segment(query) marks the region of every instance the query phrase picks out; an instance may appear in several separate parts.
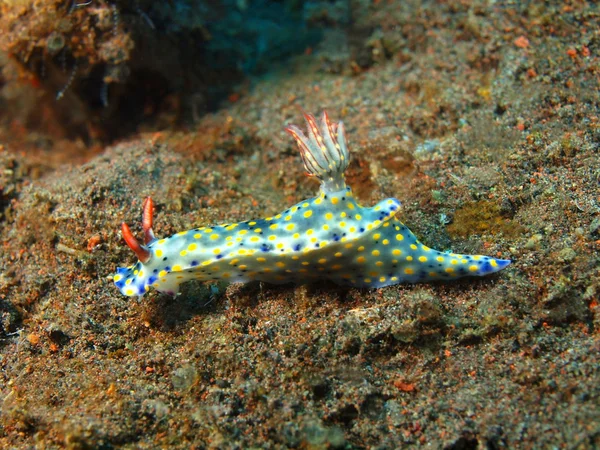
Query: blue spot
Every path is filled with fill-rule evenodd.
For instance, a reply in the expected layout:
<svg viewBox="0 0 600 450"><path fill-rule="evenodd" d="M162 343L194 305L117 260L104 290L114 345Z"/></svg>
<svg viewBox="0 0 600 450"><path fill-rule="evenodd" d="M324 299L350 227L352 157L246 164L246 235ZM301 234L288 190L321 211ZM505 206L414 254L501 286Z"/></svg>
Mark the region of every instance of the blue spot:
<svg viewBox="0 0 600 450"><path fill-rule="evenodd" d="M222 259L223 257L223 255L222 254L218 254L216 257L216 259Z"/></svg>
<svg viewBox="0 0 600 450"><path fill-rule="evenodd" d="M195 260L190 263L193 267L198 265L199 263L199 262Z"/></svg>
<svg viewBox="0 0 600 450"><path fill-rule="evenodd" d="M295 245L293 249L295 250L293 251L299 251L301 249L301 245L300 244L296 244L298 245Z"/></svg>
<svg viewBox="0 0 600 450"><path fill-rule="evenodd" d="M152 276L148 279L148 284L152 284L156 282L157 278L158 277Z"/></svg>

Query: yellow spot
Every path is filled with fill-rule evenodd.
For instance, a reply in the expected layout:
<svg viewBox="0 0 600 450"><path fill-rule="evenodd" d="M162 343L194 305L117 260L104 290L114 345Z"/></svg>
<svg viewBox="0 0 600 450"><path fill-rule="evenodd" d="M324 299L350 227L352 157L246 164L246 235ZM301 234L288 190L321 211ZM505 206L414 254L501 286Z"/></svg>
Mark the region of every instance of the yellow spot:
<svg viewBox="0 0 600 450"><path fill-rule="evenodd" d="M343 255L342 252L337 252L333 255L336 257L341 257Z"/></svg>
<svg viewBox="0 0 600 450"><path fill-rule="evenodd" d="M192 236L196 239L199 239L203 236L199 233L197 233Z"/></svg>
<svg viewBox="0 0 600 450"><path fill-rule="evenodd" d="M255 259L257 260L257 261L262 263L266 262L266 258L262 257L259 257Z"/></svg>
<svg viewBox="0 0 600 450"><path fill-rule="evenodd" d="M217 234L211 234L210 237L211 240L217 240L219 237L219 235Z"/></svg>
<svg viewBox="0 0 600 450"><path fill-rule="evenodd" d="M470 265L468 269L470 270L468 271L474 272L478 271L478 266L476 265Z"/></svg>
<svg viewBox="0 0 600 450"><path fill-rule="evenodd" d="M393 255L397 255L396 256L401 254L402 252L402 251L398 249L394 249L392 252Z"/></svg>
<svg viewBox="0 0 600 450"><path fill-rule="evenodd" d="M213 251L214 254L220 254L221 252L222 251L218 248L215 248Z"/></svg>
<svg viewBox="0 0 600 450"><path fill-rule="evenodd" d="M424 245L422 245L422 250L425 251L429 251L432 250L428 247Z"/></svg>
<svg viewBox="0 0 600 450"><path fill-rule="evenodd" d="M280 214L276 214L278 215L274 216L275 219L279 219L283 216Z"/></svg>
<svg viewBox="0 0 600 450"><path fill-rule="evenodd" d="M134 292L132 289L127 289L126 291L126 295L131 296L135 293Z"/></svg>
<svg viewBox="0 0 600 450"><path fill-rule="evenodd" d="M201 265L204 266L210 265L213 262L210 260L206 260L202 262Z"/></svg>
<svg viewBox="0 0 600 450"><path fill-rule="evenodd" d="M364 278L364 282L367 283L371 283L372 280L369 278Z"/></svg>
<svg viewBox="0 0 600 450"><path fill-rule="evenodd" d="M301 236L300 235L299 233L295 233L292 237L295 239L297 239Z"/></svg>
<svg viewBox="0 0 600 450"><path fill-rule="evenodd" d="M311 242L313 243L317 242L318 239L316 237L312 237L314 238L311 238Z"/></svg>
<svg viewBox="0 0 600 450"><path fill-rule="evenodd" d="M283 243L277 243L276 246L277 249L279 249L283 248Z"/></svg>
<svg viewBox="0 0 600 450"><path fill-rule="evenodd" d="M318 263L323 264L327 262L326 258L322 258L318 260Z"/></svg>
<svg viewBox="0 0 600 450"><path fill-rule="evenodd" d="M338 264L331 266L331 269L334 270L338 270L342 268L343 266L339 264Z"/></svg>
<svg viewBox="0 0 600 450"><path fill-rule="evenodd" d="M289 224L285 227L286 229L286 230L290 231L294 229L295 227L295 225L291 223Z"/></svg>
<svg viewBox="0 0 600 450"><path fill-rule="evenodd" d="M373 256L378 256L380 255L380 251L378 250L373 250L372 253Z"/></svg>
<svg viewBox="0 0 600 450"><path fill-rule="evenodd" d="M238 249L238 254L243 255L247 254L247 250L245 249L240 249L239 251Z"/></svg>
<svg viewBox="0 0 600 450"><path fill-rule="evenodd" d="M339 222L339 226L343 228L344 226L345 228L346 224L343 220L342 222Z"/></svg>
<svg viewBox="0 0 600 450"><path fill-rule="evenodd" d="M277 262L276 265L276 266L280 268L284 268L285 267L285 263L280 261L281 262Z"/></svg>
<svg viewBox="0 0 600 450"><path fill-rule="evenodd" d="M322 203L322 198L317 198L314 203L318 205Z"/></svg>
<svg viewBox="0 0 600 450"><path fill-rule="evenodd" d="M411 244L410 247L411 249L416 250L417 250L418 247L414 244Z"/></svg>
<svg viewBox="0 0 600 450"><path fill-rule="evenodd" d="M420 262L425 263L423 262L427 262L427 258L425 256L421 256L418 258Z"/></svg>
<svg viewBox="0 0 600 450"><path fill-rule="evenodd" d="M363 246L361 246L357 248L357 251L360 252L364 251L365 247Z"/></svg>
<svg viewBox="0 0 600 450"><path fill-rule="evenodd" d="M172 267L172 271L174 272L178 272L182 271L182 267L179 265L175 265Z"/></svg>
<svg viewBox="0 0 600 450"><path fill-rule="evenodd" d="M466 264L467 262L467 260L465 259L461 259L461 261L460 261L462 264Z"/></svg>
<svg viewBox="0 0 600 450"><path fill-rule="evenodd" d="M182 236L188 233L186 232L188 231L184 231L176 233L177 236Z"/></svg>
<svg viewBox="0 0 600 450"><path fill-rule="evenodd" d="M205 230L204 228L204 233L208 233L207 234L212 232L214 230L211 228L206 228Z"/></svg>
<svg viewBox="0 0 600 450"><path fill-rule="evenodd" d="M354 204L350 203L349 202L348 207L351 211L352 210L355 208Z"/></svg>
<svg viewBox="0 0 600 450"><path fill-rule="evenodd" d="M490 263L492 267L497 267L497 263L496 260L492 259L491 258Z"/></svg>
<svg viewBox="0 0 600 450"><path fill-rule="evenodd" d="M329 230L329 225L325 224L326 225L323 225L322 229L326 231Z"/></svg>
<svg viewBox="0 0 600 450"><path fill-rule="evenodd" d="M349 230L350 233L354 233L356 230L356 228L354 227L350 227Z"/></svg>
<svg viewBox="0 0 600 450"><path fill-rule="evenodd" d="M436 277L437 275L437 273L432 271L430 273L429 271L429 276L432 277Z"/></svg>
<svg viewBox="0 0 600 450"><path fill-rule="evenodd" d="M333 218L333 214L331 213L326 213L325 216L326 220L332 220Z"/></svg>
<svg viewBox="0 0 600 450"><path fill-rule="evenodd" d="M305 261L301 263L302 265L307 266L309 265L309 262Z"/></svg>
<svg viewBox="0 0 600 450"><path fill-rule="evenodd" d="M158 244L161 245L165 243L167 241L164 239L162 239L158 241Z"/></svg>
<svg viewBox="0 0 600 450"><path fill-rule="evenodd" d="M383 283L384 282L386 281L386 278L384 277L380 277L379 281Z"/></svg>
<svg viewBox="0 0 600 450"><path fill-rule="evenodd" d="M136 270L134 271L134 275L136 275L137 276L139 272L140 271Z"/></svg>
<svg viewBox="0 0 600 450"><path fill-rule="evenodd" d="M401 234L397 234L396 237L397 240L400 241L404 240L404 236Z"/></svg>
<svg viewBox="0 0 600 450"><path fill-rule="evenodd" d="M357 258L357 262L361 264L365 262L366 260L366 258L362 256L361 256Z"/></svg>
<svg viewBox="0 0 600 450"><path fill-rule="evenodd" d="M113 280L116 282L120 281L123 278L122 275L118 274L114 276Z"/></svg>
<svg viewBox="0 0 600 450"><path fill-rule="evenodd" d="M257 242L261 239L258 237L254 236L250 238L250 241L253 242Z"/></svg>
<svg viewBox="0 0 600 450"><path fill-rule="evenodd" d="M376 264L376 266L380 267L383 266L384 263L381 261L377 261Z"/></svg>
<svg viewBox="0 0 600 450"><path fill-rule="evenodd" d="M277 236L275 235L271 235L268 237L268 241L269 240L271 241L276 240Z"/></svg>
<svg viewBox="0 0 600 450"><path fill-rule="evenodd" d="M290 221L292 217L291 215L287 215L284 219L286 221Z"/></svg>
<svg viewBox="0 0 600 450"><path fill-rule="evenodd" d="M408 261L412 261L413 259L413 257L409 255L409 256L406 257L407 262Z"/></svg>
<svg viewBox="0 0 600 450"><path fill-rule="evenodd" d="M314 231L313 229L309 229L306 231L306 235L310 236L311 235L315 232Z"/></svg>
<svg viewBox="0 0 600 450"><path fill-rule="evenodd" d="M378 227L381 223L381 221L379 220L375 220L373 223L374 226Z"/></svg>
<svg viewBox="0 0 600 450"><path fill-rule="evenodd" d="M448 267L444 270L448 273L453 273L455 269L451 267Z"/></svg>
<svg viewBox="0 0 600 450"><path fill-rule="evenodd" d="M248 230L241 230L237 233L240 235L244 235L248 233Z"/></svg>
<svg viewBox="0 0 600 450"><path fill-rule="evenodd" d="M262 229L258 228L254 229L254 232L257 233L261 233L262 231Z"/></svg>
<svg viewBox="0 0 600 450"><path fill-rule="evenodd" d="M373 208L375 212L376 211L377 211L381 209L382 208L378 205Z"/></svg>
<svg viewBox="0 0 600 450"><path fill-rule="evenodd" d="M231 276L230 273L226 272L222 274L221 277L225 278L229 278Z"/></svg>
<svg viewBox="0 0 600 450"><path fill-rule="evenodd" d="M363 217L359 214L356 214L355 217L356 220L361 220L362 218Z"/></svg>
<svg viewBox="0 0 600 450"><path fill-rule="evenodd" d="M162 257L163 253L161 249L157 249L155 252L155 255L158 257Z"/></svg>
<svg viewBox="0 0 600 450"><path fill-rule="evenodd" d="M239 268L241 270L245 270L247 269L247 265L240 265Z"/></svg>
<svg viewBox="0 0 600 450"><path fill-rule="evenodd" d="M331 203L334 205L336 205L339 201L340 200L336 197L332 197L331 199Z"/></svg>
<svg viewBox="0 0 600 450"><path fill-rule="evenodd" d="M239 225L237 224L232 224L228 226L225 229L225 230L230 231L234 229Z"/></svg>
<svg viewBox="0 0 600 450"><path fill-rule="evenodd" d="M250 226L252 226L256 225L256 222L255 221L250 221L252 222L248 222L249 227Z"/></svg>
<svg viewBox="0 0 600 450"><path fill-rule="evenodd" d="M347 216L346 212L341 211L343 212L340 213L340 217L343 218L345 218Z"/></svg>
<svg viewBox="0 0 600 450"><path fill-rule="evenodd" d="M271 229L277 229L278 225L279 224L273 224L268 227Z"/></svg>
<svg viewBox="0 0 600 450"><path fill-rule="evenodd" d="M373 235L373 239L376 240L378 240L381 236L381 234L380 233L376 233Z"/></svg>
<svg viewBox="0 0 600 450"><path fill-rule="evenodd" d="M186 256L188 252L186 251L188 250L182 250L180 253L181 256Z"/></svg>
<svg viewBox="0 0 600 450"><path fill-rule="evenodd" d="M187 250L189 251L193 251L197 249L197 244L193 243L189 245Z"/></svg>
<svg viewBox="0 0 600 450"><path fill-rule="evenodd" d="M459 264L457 263L459 262L455 259L453 259L449 262L453 265Z"/></svg>
<svg viewBox="0 0 600 450"><path fill-rule="evenodd" d="M387 245L389 244L389 240L388 239L384 239L382 242L383 245Z"/></svg>
<svg viewBox="0 0 600 450"><path fill-rule="evenodd" d="M305 208L310 206L308 202L306 202L302 204L302 207L306 207Z"/></svg>
<svg viewBox="0 0 600 450"><path fill-rule="evenodd" d="M439 262L444 262L444 258L442 256L438 256L437 258L436 256L436 260Z"/></svg>
<svg viewBox="0 0 600 450"><path fill-rule="evenodd" d="M346 245L345 243L345 248L348 248L349 249L353 247L355 245L351 243L347 243Z"/></svg>
<svg viewBox="0 0 600 450"><path fill-rule="evenodd" d="M238 263L239 261L240 260L236 258L237 259L230 260L232 261L228 264L233 265L234 265Z"/></svg>
<svg viewBox="0 0 600 450"><path fill-rule="evenodd" d="M414 274L414 270L411 268L406 268L404 271L405 274L410 275Z"/></svg>
<svg viewBox="0 0 600 450"><path fill-rule="evenodd" d="M398 277L394 276L389 279L394 282L398 281Z"/></svg>
<svg viewBox="0 0 600 450"><path fill-rule="evenodd" d="M167 274L168 273L164 270L161 270L158 275L161 278L166 276Z"/></svg>

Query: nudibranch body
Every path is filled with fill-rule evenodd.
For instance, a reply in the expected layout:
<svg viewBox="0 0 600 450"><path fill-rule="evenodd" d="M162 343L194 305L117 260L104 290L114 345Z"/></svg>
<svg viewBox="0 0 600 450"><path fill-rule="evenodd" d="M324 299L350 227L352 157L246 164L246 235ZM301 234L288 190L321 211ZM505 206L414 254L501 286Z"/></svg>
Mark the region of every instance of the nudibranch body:
<svg viewBox="0 0 600 450"><path fill-rule="evenodd" d="M122 228L124 239L140 260L132 266L118 269L113 278L117 287L127 296L141 296L153 286L159 291L173 295L178 292L180 284L189 280L211 281L224 279L233 282L262 281L270 283L305 283L325 279L341 285L365 288L377 288L395 284L455 279L464 276L482 276L504 269L511 261L478 255L466 255L437 251L422 244L396 216L400 208L400 202L394 198L383 200L373 207L360 206L343 179L349 160L343 124L332 125L324 112L319 126L312 115L305 115L308 126L307 136L296 126L290 126L285 130L297 140L307 174L321 179L320 193L314 198L303 201L272 217L229 224L198 228L181 232L164 239L155 239L152 229L153 204L150 198L145 201L142 221L146 244L139 244L124 222Z"/></svg>

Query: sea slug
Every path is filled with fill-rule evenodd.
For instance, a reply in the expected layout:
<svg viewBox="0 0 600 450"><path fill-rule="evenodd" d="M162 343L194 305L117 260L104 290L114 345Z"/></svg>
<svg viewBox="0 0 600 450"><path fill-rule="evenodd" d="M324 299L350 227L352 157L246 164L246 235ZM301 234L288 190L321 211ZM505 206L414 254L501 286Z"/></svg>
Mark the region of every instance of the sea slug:
<svg viewBox="0 0 600 450"><path fill-rule="evenodd" d="M152 287L161 292L176 295L182 282L194 279L204 281L225 279L235 283L256 280L272 283L301 283L328 280L340 285L364 288L378 288L399 283L454 279L464 276L481 276L497 272L511 263L507 260L478 255L466 255L437 251L422 244L396 216L401 204L396 198L385 199L370 209L359 204L344 179L344 172L348 165L349 159L343 123L331 124L324 112L320 124L310 115L304 114L309 129L306 135L294 125L286 128L299 145L304 166L309 176L316 176L321 182L320 191L316 197L301 202L272 217L182 231L165 239L156 239L152 230L153 204L151 198L146 199L143 210L144 245L136 240L127 224L122 224L123 237L140 261L127 268L118 268L113 280L123 294L129 296L141 296Z"/></svg>

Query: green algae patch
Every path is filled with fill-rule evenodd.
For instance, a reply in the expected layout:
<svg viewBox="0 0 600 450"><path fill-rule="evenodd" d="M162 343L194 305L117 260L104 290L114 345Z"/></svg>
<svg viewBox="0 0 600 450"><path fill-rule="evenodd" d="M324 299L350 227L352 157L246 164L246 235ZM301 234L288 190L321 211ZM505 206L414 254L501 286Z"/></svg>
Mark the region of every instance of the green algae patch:
<svg viewBox="0 0 600 450"><path fill-rule="evenodd" d="M481 234L485 233L496 234L500 233L506 236L515 236L524 232L523 227L511 220L503 217L500 206L496 202L485 200L478 200L480 201L469 202L455 212L453 222L447 228L448 233L453 237L466 237L473 234Z"/></svg>

